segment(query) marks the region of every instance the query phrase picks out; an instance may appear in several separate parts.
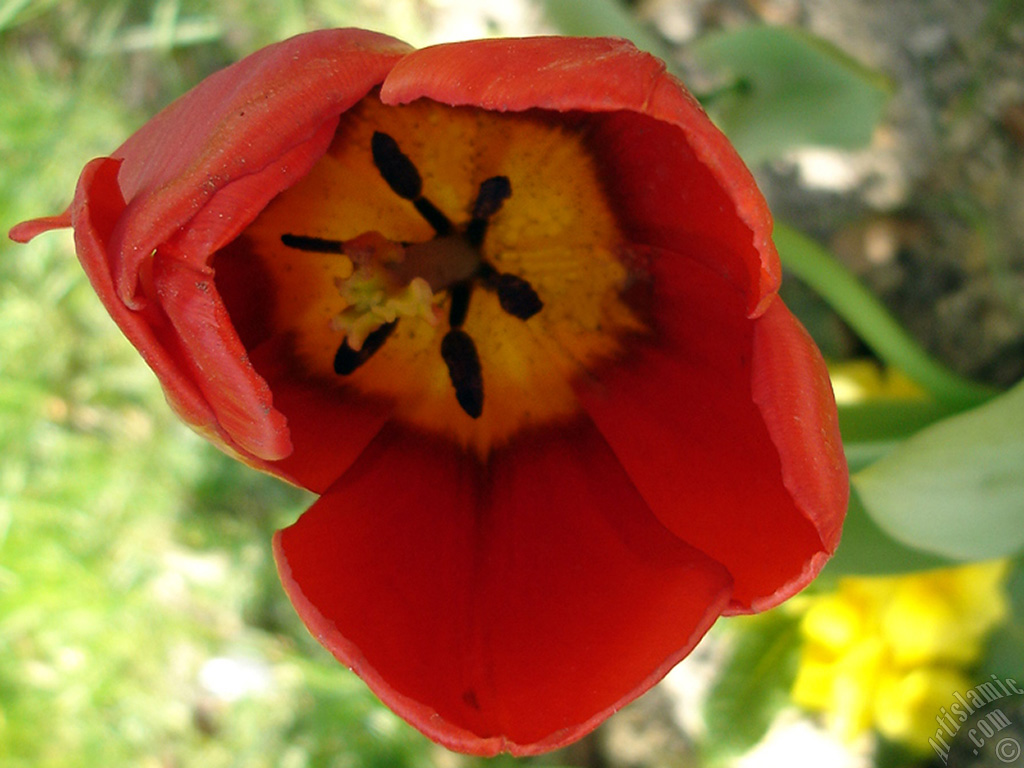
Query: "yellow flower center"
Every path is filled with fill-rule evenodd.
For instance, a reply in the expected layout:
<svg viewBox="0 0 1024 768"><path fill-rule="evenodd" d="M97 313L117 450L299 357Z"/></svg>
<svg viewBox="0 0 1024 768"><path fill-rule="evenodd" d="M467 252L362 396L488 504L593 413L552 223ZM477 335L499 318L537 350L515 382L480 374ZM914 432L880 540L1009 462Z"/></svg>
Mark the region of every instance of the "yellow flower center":
<svg viewBox="0 0 1024 768"><path fill-rule="evenodd" d="M384 106L373 93L342 116L332 147L304 179L278 196L241 236L275 288L269 323L278 337L287 338L306 375L340 391L393 400L397 416L416 426L443 434L483 454L521 429L568 418L578 409L569 381L622 354L622 339L645 328L623 296L641 275L612 214L587 143L586 121L542 112L503 114L471 108L454 108L423 100L401 107Z"/></svg>

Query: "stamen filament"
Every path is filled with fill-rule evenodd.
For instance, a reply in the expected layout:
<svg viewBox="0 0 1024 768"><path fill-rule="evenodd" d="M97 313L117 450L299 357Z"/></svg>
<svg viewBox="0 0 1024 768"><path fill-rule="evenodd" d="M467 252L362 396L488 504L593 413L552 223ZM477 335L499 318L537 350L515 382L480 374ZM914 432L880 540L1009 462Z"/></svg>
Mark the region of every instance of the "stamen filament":
<svg viewBox="0 0 1024 768"><path fill-rule="evenodd" d="M359 350L354 350L349 344L347 339L340 345L335 356L333 366L336 373L343 376L351 374L371 358L381 347L394 330L397 324L397 320L382 325L368 335L363 342Z"/></svg>
<svg viewBox="0 0 1024 768"><path fill-rule="evenodd" d="M469 303L471 292L471 283L467 281L461 281L452 285L449 291L450 298L449 321L450 328L460 328L463 324L468 312Z"/></svg>
<svg viewBox="0 0 1024 768"><path fill-rule="evenodd" d="M431 226L439 236L444 236L450 233L452 229L452 225L449 219L435 206L427 199L423 197L419 197L412 201L417 211Z"/></svg>
<svg viewBox="0 0 1024 768"><path fill-rule="evenodd" d="M341 241L309 236L290 234L282 234L280 240L287 247L295 249L318 253L324 253L345 254L345 244Z"/></svg>

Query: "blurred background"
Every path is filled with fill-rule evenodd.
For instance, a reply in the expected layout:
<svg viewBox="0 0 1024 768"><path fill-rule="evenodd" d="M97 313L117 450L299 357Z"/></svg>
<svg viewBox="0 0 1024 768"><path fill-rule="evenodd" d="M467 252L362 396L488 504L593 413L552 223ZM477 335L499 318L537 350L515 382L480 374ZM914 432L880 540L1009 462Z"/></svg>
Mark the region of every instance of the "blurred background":
<svg viewBox="0 0 1024 768"><path fill-rule="evenodd" d="M68 233L45 235L26 247L0 241L0 766L10 768L82 766L347 768L526 764L599 768L724 765L1024 765L1005 745L1024 744L1024 696L1005 696L1008 725L973 743L931 743L953 698L989 680L1024 682L1024 590L1019 555L950 570L951 559L890 543L849 544L850 553L804 594L763 617L724 620L667 681L570 750L530 760L472 760L437 748L379 704L356 677L334 662L301 626L277 583L269 539L310 504L311 496L234 463L175 421L152 375L105 314L76 262ZM981 384L1005 389L1024 375L1024 4L1017 0L480 0L0 0L0 229L65 208L83 164L109 152L151 115L211 72L269 43L313 28L366 26L421 45L494 35L619 34L664 58L701 99L754 169L779 220L825 245L945 369ZM790 278L783 293L833 362L837 395L918 401L923 390L883 365L823 293Z"/></svg>

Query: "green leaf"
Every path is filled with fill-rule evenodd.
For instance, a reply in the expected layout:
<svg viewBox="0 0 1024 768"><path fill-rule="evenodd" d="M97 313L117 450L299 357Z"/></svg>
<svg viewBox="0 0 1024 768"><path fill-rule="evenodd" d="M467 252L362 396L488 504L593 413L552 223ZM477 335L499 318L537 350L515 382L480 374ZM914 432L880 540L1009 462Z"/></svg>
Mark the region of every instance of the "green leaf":
<svg viewBox="0 0 1024 768"><path fill-rule="evenodd" d="M797 670L800 635L798 618L782 610L775 610L753 617L736 618L730 621L730 628L736 632L732 655L719 672L708 694L705 706L706 740L703 746L704 756L709 764L731 764L734 758L746 752L760 741L778 713L789 701L789 695Z"/></svg>
<svg viewBox="0 0 1024 768"><path fill-rule="evenodd" d="M869 144L891 87L883 75L870 71L827 43L796 30L779 27L755 25L708 36L696 44L694 51L699 61L710 70L719 70L733 82L706 103L718 123L749 164L770 159L798 146L814 145L852 149Z"/></svg>
<svg viewBox="0 0 1024 768"><path fill-rule="evenodd" d="M950 407L932 400L900 398L872 398L848 404L841 404L838 409L840 429L847 460L851 473L864 469L893 451L908 437L927 426L955 413Z"/></svg>
<svg viewBox="0 0 1024 768"><path fill-rule="evenodd" d="M884 458L853 476L853 482L869 515L886 532L903 543L955 559L984 559L1010 555L1024 547L1024 383L979 408L943 420L916 434Z"/></svg>
<svg viewBox="0 0 1024 768"><path fill-rule="evenodd" d="M902 544L885 533L866 513L857 493L853 490L843 530L842 538L836 553L823 570L819 578L819 584L843 576L876 576L908 573L955 565L955 561Z"/></svg>
<svg viewBox="0 0 1024 768"><path fill-rule="evenodd" d="M901 370L942 404L958 410L978 405L993 397L996 391L965 379L949 371L927 353L895 319L878 299L859 282L857 278L828 251L815 241L790 226L776 221L774 239L784 268L817 292L883 361Z"/></svg>
<svg viewBox="0 0 1024 768"><path fill-rule="evenodd" d="M920 399L885 397L877 397L873 395L868 398L850 403L844 403L839 406L839 422L844 444L864 442L878 442L901 441L924 428L956 413L951 407L929 399Z"/></svg>

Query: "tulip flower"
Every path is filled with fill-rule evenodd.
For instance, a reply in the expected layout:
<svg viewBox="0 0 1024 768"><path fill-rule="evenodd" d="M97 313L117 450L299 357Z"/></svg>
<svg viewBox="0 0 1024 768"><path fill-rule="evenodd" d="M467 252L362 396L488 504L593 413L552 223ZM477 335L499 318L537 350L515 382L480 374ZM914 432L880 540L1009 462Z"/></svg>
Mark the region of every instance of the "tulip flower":
<svg viewBox="0 0 1024 768"><path fill-rule="evenodd" d="M80 260L103 304L154 371L180 418L240 460L321 495L273 544L284 588L309 630L399 715L448 748L478 754L543 752L576 740L651 686L692 649L719 615L755 612L777 605L811 581L837 546L849 488L831 390L821 354L776 294L781 274L765 202L735 151L661 62L622 40L550 38L475 41L415 50L389 37L359 30L325 30L275 44L210 77L147 123L110 156L88 163L66 213L21 224L10 235L22 242L45 230L72 226Z"/></svg>

